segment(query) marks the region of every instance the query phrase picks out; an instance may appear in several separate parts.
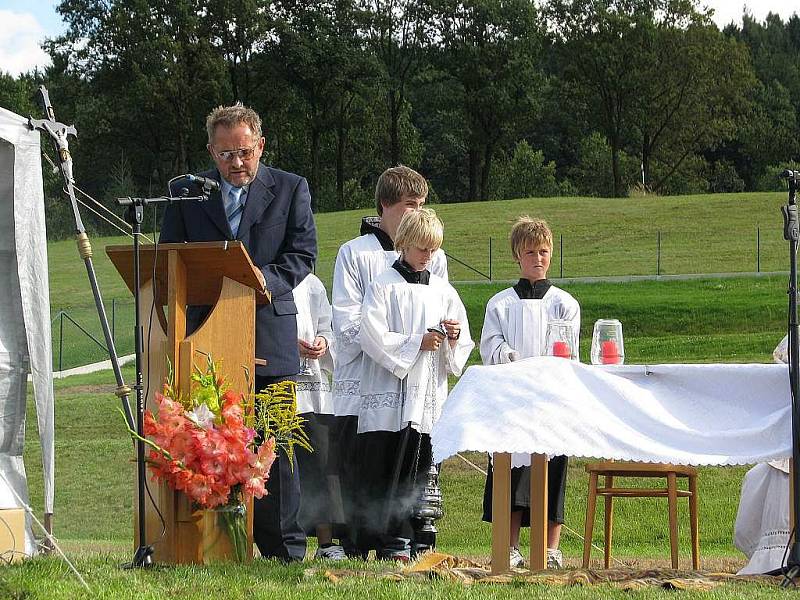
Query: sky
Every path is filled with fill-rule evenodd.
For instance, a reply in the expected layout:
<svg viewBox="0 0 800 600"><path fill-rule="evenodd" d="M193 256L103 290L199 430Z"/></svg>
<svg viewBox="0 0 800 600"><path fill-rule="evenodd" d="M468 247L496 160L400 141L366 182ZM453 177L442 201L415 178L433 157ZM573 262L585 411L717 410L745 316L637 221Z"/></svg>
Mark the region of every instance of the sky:
<svg viewBox="0 0 800 600"><path fill-rule="evenodd" d="M37 67L43 67L50 64L49 58L39 46L44 38L56 36L64 32L65 26L55 9L59 2L55 0L0 0L0 70L15 76ZM714 20L720 28L734 21L740 24L745 5L752 15L762 21L769 12L778 13L785 21L795 12L800 13L800 5L797 0L750 0L746 2L735 0L701 0L701 4L715 9Z"/></svg>

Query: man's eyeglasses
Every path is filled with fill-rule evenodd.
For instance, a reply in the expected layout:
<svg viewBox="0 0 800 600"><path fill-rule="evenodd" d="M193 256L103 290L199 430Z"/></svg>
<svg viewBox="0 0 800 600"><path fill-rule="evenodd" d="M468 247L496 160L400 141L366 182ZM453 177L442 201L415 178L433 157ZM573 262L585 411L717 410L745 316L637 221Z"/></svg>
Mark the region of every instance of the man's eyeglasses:
<svg viewBox="0 0 800 600"><path fill-rule="evenodd" d="M222 160L227 162L231 161L236 157L244 161L253 157L255 150L259 143L259 139L252 147L246 148L242 148L235 150L218 151L214 150L215 154Z"/></svg>

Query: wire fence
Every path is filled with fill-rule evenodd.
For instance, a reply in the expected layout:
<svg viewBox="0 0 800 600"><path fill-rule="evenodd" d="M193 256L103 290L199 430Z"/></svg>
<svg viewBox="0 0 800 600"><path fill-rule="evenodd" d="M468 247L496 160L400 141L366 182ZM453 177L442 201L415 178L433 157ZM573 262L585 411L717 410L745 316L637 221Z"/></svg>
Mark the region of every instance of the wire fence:
<svg viewBox="0 0 800 600"><path fill-rule="evenodd" d="M568 233L556 235L549 274L550 278L614 278L630 276L653 276L780 272L788 270L788 249L781 232L756 226L751 229L725 232L686 229L679 231L637 231L623 230ZM95 307L92 302L85 305L52 306L53 368L58 371L105 360L108 355ZM448 268L451 281L463 284L484 284L514 280L519 277L519 270L511 255L507 240L490 236L448 241L444 249L448 257ZM134 304L132 297L107 299L105 306L118 355L123 356L133 352ZM336 244L323 248L317 274L324 282L330 295Z"/></svg>
<svg viewBox="0 0 800 600"><path fill-rule="evenodd" d="M553 278L648 276L780 272L788 270L788 249L781 232L754 227L750 232L733 232L728 236L706 235L701 231L667 231L657 230L652 232L620 231L585 234L562 234L555 237L549 276ZM479 242L445 245L450 279L454 282L487 282L513 280L519 277L519 270L506 240L490 237Z"/></svg>
<svg viewBox="0 0 800 600"><path fill-rule="evenodd" d="M109 355L94 303L83 305L71 305L66 308L51 308L52 351L54 371L60 371L109 359ZM104 303L114 343L118 356L134 353L134 302L132 298L115 298Z"/></svg>

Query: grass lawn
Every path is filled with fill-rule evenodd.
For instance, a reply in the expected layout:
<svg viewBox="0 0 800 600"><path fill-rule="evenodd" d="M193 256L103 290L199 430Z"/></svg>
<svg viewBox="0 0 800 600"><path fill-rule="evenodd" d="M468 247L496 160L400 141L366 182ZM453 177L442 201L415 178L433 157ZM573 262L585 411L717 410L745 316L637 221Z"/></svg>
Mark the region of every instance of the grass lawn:
<svg viewBox="0 0 800 600"><path fill-rule="evenodd" d="M602 199L596 198L547 198L436 205L445 225L444 249L451 255L449 266L452 281L487 281L484 277L455 261L456 257L488 276L490 238L492 246L491 274L494 280L508 280L518 276L507 245L510 222L521 213L547 218L556 236L550 277L568 277L683 274L788 270L787 247L783 240L780 208L786 201L784 193L747 193L649 198ZM74 241L51 242L48 246L51 295L51 319L62 309L99 339L103 340L82 261L78 257ZM103 251L106 245L130 243L125 237L93 239L95 266L110 320L113 300L116 307L116 345L120 354L132 353L133 304L128 291ZM361 215L369 214L368 210L317 214L319 254L317 273L330 290L334 260L340 244L358 235ZM66 368L106 359L106 353L68 321L64 321L64 345L61 365ZM60 322L53 324L54 364L58 367ZM660 262L658 250L659 231L661 242ZM696 334L692 326L686 331Z"/></svg>
<svg viewBox="0 0 800 600"><path fill-rule="evenodd" d="M161 567L145 572L126 572L117 567L131 555L133 481L130 460L133 455L113 393L114 381L109 371L56 381L56 532L94 592L85 595L64 564L54 558L38 559L0 571L0 598L65 598L88 597L123 598L268 598L367 597L396 599L422 595L429 598L588 597L623 597L623 592L607 588L594 588L481 584L467 587L447 582L390 581L367 578L332 584L318 575L304 575L304 565L285 567L266 561L251 566ZM704 362L767 362L785 327L785 276L669 281L564 285L582 304L581 356L587 360L592 324L598 318L619 318L624 326L627 363ZM480 521L483 476L455 457L443 465L442 480L446 516L440 521L439 549L452 554L482 558L489 556L490 526ZM732 532L741 481L747 467L703 468L699 479L701 564L710 569L735 569L745 561L732 545ZM658 499L619 500L615 506L614 555L625 563L669 565L668 529L665 503ZM569 472L565 525L574 531L582 533L588 482L581 461L573 460ZM29 419L25 453L33 507L41 514L42 500L40 455L34 418ZM473 337L479 337L485 301L503 285L486 284L458 286L468 310ZM774 588L755 584L735 584L704 593L686 592L689 596L723 598L760 597L776 593ZM564 530L561 543L569 566L578 565L583 544L576 535ZM688 509L680 506L681 565L689 565ZM625 596L661 597L666 591L624 592ZM485 456L471 452L467 457L485 467ZM595 530L595 543L601 543L600 515ZM389 567L369 563L367 569L381 571ZM131 368L125 369L126 381L134 379Z"/></svg>

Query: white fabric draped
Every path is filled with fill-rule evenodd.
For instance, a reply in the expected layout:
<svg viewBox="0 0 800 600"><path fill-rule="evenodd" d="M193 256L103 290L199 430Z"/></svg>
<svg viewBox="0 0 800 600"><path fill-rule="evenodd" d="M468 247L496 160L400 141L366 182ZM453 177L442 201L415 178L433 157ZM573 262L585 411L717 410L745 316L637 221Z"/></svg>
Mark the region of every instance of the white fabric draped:
<svg viewBox="0 0 800 600"><path fill-rule="evenodd" d="M437 463L460 451L538 453L694 465L723 465L748 464L789 457L791 453L791 406L787 365L759 364L726 364L591 366L555 357L539 357L501 365L469 367L454 388L432 433L433 451Z"/></svg>
<svg viewBox="0 0 800 600"><path fill-rule="evenodd" d="M54 421L48 271L39 133L30 131L24 118L0 108L0 437L0 471L16 493L27 503L28 495L23 453L27 385L27 374L31 372L37 413L37 424L41 442L44 479L44 511L52 514L54 499ZM4 481L0 481L0 508L18 507L19 503ZM26 551L33 554L34 548L31 525L28 519L26 530Z"/></svg>

